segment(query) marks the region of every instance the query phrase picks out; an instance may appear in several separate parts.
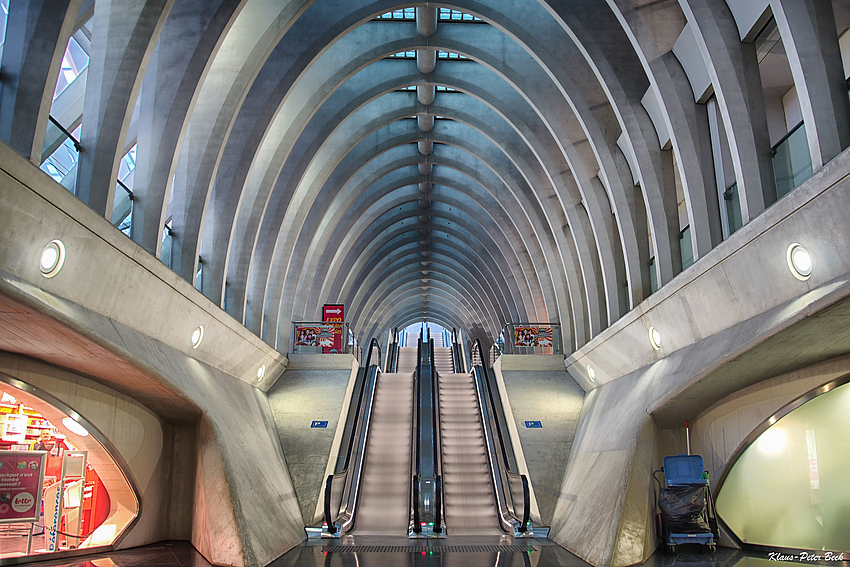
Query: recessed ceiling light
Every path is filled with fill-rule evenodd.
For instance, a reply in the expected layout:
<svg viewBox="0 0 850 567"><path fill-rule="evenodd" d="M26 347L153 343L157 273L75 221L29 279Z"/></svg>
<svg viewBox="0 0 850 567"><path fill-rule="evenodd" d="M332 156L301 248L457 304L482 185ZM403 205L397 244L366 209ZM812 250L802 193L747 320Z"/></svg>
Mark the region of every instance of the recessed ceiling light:
<svg viewBox="0 0 850 567"><path fill-rule="evenodd" d="M649 327L649 337L650 343L654 350L660 350L661 346L661 336L659 331L653 327Z"/></svg>
<svg viewBox="0 0 850 567"><path fill-rule="evenodd" d="M77 421L70 417L66 417L62 419L62 423L68 430L77 435L82 436L88 436L88 431Z"/></svg>
<svg viewBox="0 0 850 567"><path fill-rule="evenodd" d="M777 453L782 451L786 448L788 441L787 435L781 428L771 428L760 435L758 442L758 448L762 451L768 453Z"/></svg>
<svg viewBox="0 0 850 567"><path fill-rule="evenodd" d="M204 333L204 327L201 325L199 325L192 334L191 338L192 344L192 349L197 349L200 345L203 339Z"/></svg>
<svg viewBox="0 0 850 567"><path fill-rule="evenodd" d="M266 368L265 365L261 365L258 370L257 373L257 382L262 381L263 378L265 373Z"/></svg>
<svg viewBox="0 0 850 567"><path fill-rule="evenodd" d="M587 365L586 369L591 382L595 382L595 375L596 377L595 370L589 365Z"/></svg>
<svg viewBox="0 0 850 567"><path fill-rule="evenodd" d="M51 278L58 274L64 264L65 256L65 248L63 243L59 239L54 239L47 244L42 251L39 260L39 267L43 276L47 278Z"/></svg>
<svg viewBox="0 0 850 567"><path fill-rule="evenodd" d="M798 243L793 243L787 248L786 259L790 270L795 277L800 280L806 280L811 276L813 266L812 259L809 253L803 246Z"/></svg>

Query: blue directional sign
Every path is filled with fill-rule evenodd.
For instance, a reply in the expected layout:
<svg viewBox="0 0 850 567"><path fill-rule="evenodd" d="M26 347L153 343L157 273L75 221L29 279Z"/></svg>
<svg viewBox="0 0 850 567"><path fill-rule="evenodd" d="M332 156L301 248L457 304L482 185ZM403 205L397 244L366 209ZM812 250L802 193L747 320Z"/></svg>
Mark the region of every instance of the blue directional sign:
<svg viewBox="0 0 850 567"><path fill-rule="evenodd" d="M328 424L328 421L313 420L311 424L310 428L327 428Z"/></svg>
<svg viewBox="0 0 850 567"><path fill-rule="evenodd" d="M526 428L542 428L542 422L540 421L525 421L525 424Z"/></svg>

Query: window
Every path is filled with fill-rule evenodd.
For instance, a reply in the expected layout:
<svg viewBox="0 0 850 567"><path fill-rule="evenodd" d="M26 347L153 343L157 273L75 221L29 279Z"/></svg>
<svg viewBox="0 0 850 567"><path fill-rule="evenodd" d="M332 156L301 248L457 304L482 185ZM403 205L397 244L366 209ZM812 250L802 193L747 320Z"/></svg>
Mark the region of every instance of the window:
<svg viewBox="0 0 850 567"><path fill-rule="evenodd" d="M731 459L716 498L717 514L743 543L781 548L844 551L847 547L847 535L850 531L850 485L846 481L850 463L850 440L846 433L850 427L850 384L839 385L827 384L796 400L760 426Z"/></svg>
<svg viewBox="0 0 850 567"><path fill-rule="evenodd" d="M384 20L407 21L415 21L415 7L409 7L407 8L399 9L379 15L374 20Z"/></svg>
<svg viewBox="0 0 850 567"><path fill-rule="evenodd" d="M53 101L72 83L89 64L89 56L83 49L74 37L70 37L61 65L60 72L54 92Z"/></svg>
<svg viewBox="0 0 850 567"><path fill-rule="evenodd" d="M470 14L447 8L440 8L438 16L440 22L478 22L483 23L483 20Z"/></svg>

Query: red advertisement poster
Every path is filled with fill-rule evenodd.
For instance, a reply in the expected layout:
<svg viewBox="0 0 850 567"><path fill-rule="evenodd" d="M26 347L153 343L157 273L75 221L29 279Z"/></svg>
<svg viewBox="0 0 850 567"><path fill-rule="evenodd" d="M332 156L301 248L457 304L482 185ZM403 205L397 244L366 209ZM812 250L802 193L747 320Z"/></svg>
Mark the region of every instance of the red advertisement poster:
<svg viewBox="0 0 850 567"><path fill-rule="evenodd" d="M314 325L310 326L296 326L295 346L314 347L320 347L330 348L333 346L335 325Z"/></svg>
<svg viewBox="0 0 850 567"><path fill-rule="evenodd" d="M343 348L344 332L343 325L345 314L345 309L343 304L325 304L323 307L323 322L339 322L340 324L336 325L332 325L333 340L330 346L324 346L323 352L326 354L331 353L343 353Z"/></svg>
<svg viewBox="0 0 850 567"><path fill-rule="evenodd" d="M0 451L0 523L8 523L39 520L41 509L42 486L45 466L46 453L39 451Z"/></svg>
<svg viewBox="0 0 850 567"><path fill-rule="evenodd" d="M514 345L518 347L550 347L553 345L552 336L552 331L551 327L514 327Z"/></svg>

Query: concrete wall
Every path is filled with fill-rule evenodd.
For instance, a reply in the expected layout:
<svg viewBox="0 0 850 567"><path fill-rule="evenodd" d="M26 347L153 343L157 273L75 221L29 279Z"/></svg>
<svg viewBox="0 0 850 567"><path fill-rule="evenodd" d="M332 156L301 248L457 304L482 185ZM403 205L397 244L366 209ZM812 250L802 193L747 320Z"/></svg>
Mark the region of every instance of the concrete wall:
<svg viewBox="0 0 850 567"><path fill-rule="evenodd" d="M287 359L249 331L158 260L38 169L0 142L0 192L3 202L0 212L0 264L4 272L51 294L122 324L241 380L266 390L286 367ZM42 278L37 262L43 248L50 240L62 239L67 251L65 264L60 273L51 279ZM205 327L204 341L197 349L191 349L191 335L199 324ZM265 379L257 384L257 370L262 365L266 366Z"/></svg>
<svg viewBox="0 0 850 567"><path fill-rule="evenodd" d="M171 537L191 540L192 497L180 489L184 475L172 476L171 470L184 469L193 476L195 447L193 441L176 452L175 439L183 435L152 412L138 403L114 390L77 374L30 359L0 352L0 372L47 392L80 414L109 440L127 467L123 471L141 497L140 507L144 512L119 543L119 547L130 547ZM89 461L102 477L114 474L113 467L105 466L108 459L103 450L95 450L93 446L82 447L89 451ZM133 502L136 498L135 494L114 493L114 484L105 481L111 498ZM58 423L55 418L46 416L51 422ZM139 507L133 506L132 512L136 512ZM14 388L7 389L14 394Z"/></svg>
<svg viewBox="0 0 850 567"><path fill-rule="evenodd" d="M167 459L151 478L174 474L171 484L181 486L182 494L192 494L192 511L168 524L162 522L156 509L170 506L165 489L151 488L161 499L142 510L139 526L121 545L138 545L165 539L189 539L210 561L218 565L265 566L305 538L299 507L265 391L284 370L287 360L204 297L191 286L9 148L0 143L0 267L0 297L4 299L2 316L16 325L13 332L0 334L1 348L47 360L84 373L106 387L123 392L143 404L162 421L179 426L163 442L168 451L188 451L194 462L169 468ZM63 270L50 280L42 277L37 263L42 247L54 238L62 238L68 252ZM198 350L191 347L190 336L199 323L205 326L205 338ZM266 364L266 379L257 382L257 369ZM62 340L62 349L52 343Z"/></svg>
<svg viewBox="0 0 850 567"><path fill-rule="evenodd" d="M347 358L347 367L337 364L335 368L319 369L302 369L301 361L292 361L291 366L268 392L269 402L288 468L292 476L304 524L313 525L321 521L321 516L316 513L322 497L327 469L334 466L349 404L354 380L359 366L350 354ZM310 428L312 420L328 421L327 428ZM311 355L316 358L325 358L327 355Z"/></svg>
<svg viewBox="0 0 850 567"><path fill-rule="evenodd" d="M584 389L591 389L663 359L671 353L754 317L850 272L850 232L843 213L850 204L850 183L846 178L850 165L850 153L845 151L820 170L811 178L714 248L701 259L567 358L568 370ZM795 279L788 269L785 256L788 246L796 241L810 250L814 265L812 276L806 282ZM649 344L648 331L652 325L662 334L661 350L654 350ZM588 379L587 365L595 369L595 383Z"/></svg>
<svg viewBox="0 0 850 567"><path fill-rule="evenodd" d="M802 327L801 335L794 335L796 328L807 323L815 312L824 328L846 325L846 299L850 290L850 280L845 278L814 290L798 298L670 354L662 360L591 390L586 397L552 523L551 538L595 565L628 565L644 561L654 551L656 543L653 522L656 489L650 473L660 466L664 454L682 452L682 439L670 428L683 426L686 419L694 421L714 403L772 376L762 374L778 360L781 366L794 362L794 345L813 341L823 348L836 343L828 336L806 335L813 327ZM770 399L766 392L756 394L754 400ZM841 308L824 310L824 305L835 305ZM662 424L669 429L658 429L656 423ZM783 404L776 401L771 411Z"/></svg>
<svg viewBox="0 0 850 567"><path fill-rule="evenodd" d="M519 439L517 450L523 456L536 506L536 513L531 517L534 522L544 525L550 524L573 441L585 393L563 368L563 356L502 355L494 365L507 415L513 415L515 439ZM530 429L525 427L525 420L542 421L542 429Z"/></svg>

